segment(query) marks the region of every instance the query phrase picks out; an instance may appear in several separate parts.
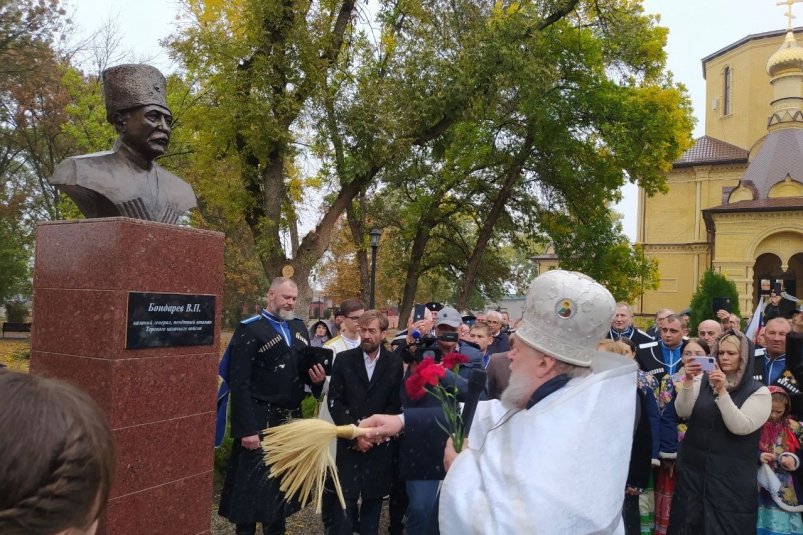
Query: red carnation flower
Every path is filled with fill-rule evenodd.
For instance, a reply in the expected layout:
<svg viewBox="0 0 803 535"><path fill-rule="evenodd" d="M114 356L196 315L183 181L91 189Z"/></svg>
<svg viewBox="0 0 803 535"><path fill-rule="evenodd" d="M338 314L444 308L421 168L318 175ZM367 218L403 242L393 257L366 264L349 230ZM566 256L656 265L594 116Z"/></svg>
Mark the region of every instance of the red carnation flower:
<svg viewBox="0 0 803 535"><path fill-rule="evenodd" d="M456 402L456 397L458 393L456 385L448 388L441 384L440 380L447 374L444 365L452 366L456 370L460 365L468 361L467 356L459 353L448 353L441 363L436 363L433 358L423 359L405 381L405 391L412 400L419 400L429 393L433 395L441 404L445 418L444 423L438 422L441 427L453 440L455 450L459 452L462 448L465 438L464 426Z"/></svg>
<svg viewBox="0 0 803 535"><path fill-rule="evenodd" d="M416 367L415 371L409 376L405 382L405 389L409 397L413 400L418 400L424 397L426 393L425 386L430 385L434 386L439 384L440 379L445 376L445 371L443 367L434 362L433 358L427 358L422 360Z"/></svg>
<svg viewBox="0 0 803 535"><path fill-rule="evenodd" d="M405 390L408 396L413 400L420 400L426 393L423 379L418 373L413 373L405 380Z"/></svg>
<svg viewBox="0 0 803 535"><path fill-rule="evenodd" d="M454 370L458 366L467 363L469 359L466 355L456 352L452 352L445 355L442 360L442 363L445 368Z"/></svg>
<svg viewBox="0 0 803 535"><path fill-rule="evenodd" d="M416 373L420 374L423 379L425 384L434 386L439 384L441 378L445 377L445 369L441 366L434 362L433 358L427 358L422 361L416 369Z"/></svg>

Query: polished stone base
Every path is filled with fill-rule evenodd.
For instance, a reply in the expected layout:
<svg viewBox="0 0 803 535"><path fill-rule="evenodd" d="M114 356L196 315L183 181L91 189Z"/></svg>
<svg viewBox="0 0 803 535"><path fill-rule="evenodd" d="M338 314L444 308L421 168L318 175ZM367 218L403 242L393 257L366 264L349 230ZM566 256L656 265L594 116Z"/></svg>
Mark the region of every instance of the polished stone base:
<svg viewBox="0 0 803 535"><path fill-rule="evenodd" d="M100 533L121 535L209 533L212 484L215 391L219 351L223 280L223 234L127 218L110 218L42 223L37 228L30 372L65 379L89 392L105 412L115 433L117 452L116 474L107 511L101 523ZM139 349L125 349L128 291L216 295L215 337L212 345Z"/></svg>

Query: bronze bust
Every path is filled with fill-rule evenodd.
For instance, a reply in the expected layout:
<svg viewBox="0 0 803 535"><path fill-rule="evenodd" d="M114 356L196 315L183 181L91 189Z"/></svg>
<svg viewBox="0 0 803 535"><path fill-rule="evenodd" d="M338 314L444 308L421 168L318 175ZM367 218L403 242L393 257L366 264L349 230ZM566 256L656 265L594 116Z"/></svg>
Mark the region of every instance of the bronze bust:
<svg viewBox="0 0 803 535"><path fill-rule="evenodd" d="M166 153L171 132L172 116L166 101L166 81L162 73L152 66L139 64L128 64L107 68L102 74L107 119L120 135L111 150L68 158L59 164L50 181L71 198L87 218L113 217L120 216L175 224L183 214L196 206L196 200L191 187L180 178L155 163L153 159Z"/></svg>

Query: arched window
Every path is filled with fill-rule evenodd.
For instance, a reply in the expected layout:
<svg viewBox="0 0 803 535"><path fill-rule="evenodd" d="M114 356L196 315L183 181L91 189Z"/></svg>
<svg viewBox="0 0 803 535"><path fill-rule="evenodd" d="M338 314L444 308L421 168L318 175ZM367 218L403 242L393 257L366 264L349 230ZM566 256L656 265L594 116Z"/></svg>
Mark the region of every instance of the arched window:
<svg viewBox="0 0 803 535"><path fill-rule="evenodd" d="M731 101L732 79L732 71L729 67L725 67L723 74L723 100L722 115L731 115Z"/></svg>

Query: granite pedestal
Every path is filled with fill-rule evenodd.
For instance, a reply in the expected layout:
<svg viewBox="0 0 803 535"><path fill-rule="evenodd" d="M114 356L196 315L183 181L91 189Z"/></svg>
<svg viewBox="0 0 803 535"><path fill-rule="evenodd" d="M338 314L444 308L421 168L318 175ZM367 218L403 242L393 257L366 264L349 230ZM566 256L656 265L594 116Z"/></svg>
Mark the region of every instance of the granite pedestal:
<svg viewBox="0 0 803 535"><path fill-rule="evenodd" d="M114 431L117 451L116 473L107 510L99 532L113 535L186 534L209 533L212 486L215 399L223 283L223 234L127 218L41 223L37 228L31 349L31 372L67 380L91 394L105 412ZM215 295L214 341L209 345L126 349L127 306L128 292L152 292L176 294Z"/></svg>

